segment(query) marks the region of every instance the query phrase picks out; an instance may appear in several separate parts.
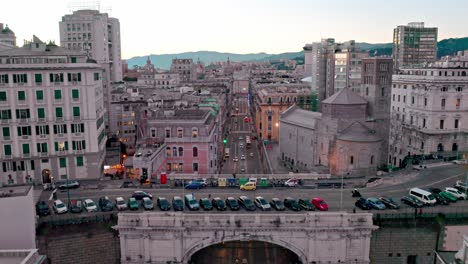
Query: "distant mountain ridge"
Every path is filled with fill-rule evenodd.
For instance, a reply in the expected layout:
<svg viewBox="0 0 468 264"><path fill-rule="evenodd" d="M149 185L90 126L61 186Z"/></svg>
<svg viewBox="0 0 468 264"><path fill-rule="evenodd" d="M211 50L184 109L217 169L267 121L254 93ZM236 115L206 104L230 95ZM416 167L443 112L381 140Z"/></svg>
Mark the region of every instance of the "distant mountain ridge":
<svg viewBox="0 0 468 264"><path fill-rule="evenodd" d="M149 55L152 63L158 68L165 69L169 69L173 58L191 58L195 63L199 59L206 64L209 64L213 62L225 61L229 58L231 61L242 62L263 61L267 61L283 59L295 59L300 58L303 60L304 55L303 51L295 52L290 52L278 54L256 53L244 54L226 53L211 51L198 51L194 52L188 52L173 54ZM455 38L445 39L438 42L438 57L455 54L459 51L468 50L468 37L463 38ZM379 43L375 44L362 42L364 43L357 43L362 49L368 51L371 56L378 55L392 55L392 43ZM131 58L127 60L130 69L135 65L141 66L145 65L148 55Z"/></svg>

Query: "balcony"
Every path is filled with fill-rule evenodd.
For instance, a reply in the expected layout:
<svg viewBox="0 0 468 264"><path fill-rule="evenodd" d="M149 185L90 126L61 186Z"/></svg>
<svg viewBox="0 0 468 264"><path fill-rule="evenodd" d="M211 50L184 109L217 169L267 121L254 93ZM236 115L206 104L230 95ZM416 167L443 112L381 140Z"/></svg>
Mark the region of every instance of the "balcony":
<svg viewBox="0 0 468 264"><path fill-rule="evenodd" d="M4 135L3 140L9 140L7 141L11 140L11 137L9 136L5 136Z"/></svg>
<svg viewBox="0 0 468 264"><path fill-rule="evenodd" d="M58 122L63 122L64 120L64 118L62 117L57 117L54 119Z"/></svg>
<svg viewBox="0 0 468 264"><path fill-rule="evenodd" d="M56 86L64 85L63 84L63 82L57 81L56 81L52 83Z"/></svg>
<svg viewBox="0 0 468 264"><path fill-rule="evenodd" d="M42 123L45 122L46 122L46 118L38 118L38 122Z"/></svg>
<svg viewBox="0 0 468 264"><path fill-rule="evenodd" d="M72 98L72 102L80 102L79 98Z"/></svg>
<svg viewBox="0 0 468 264"><path fill-rule="evenodd" d="M18 87L24 86L26 83L20 82L22 83L15 83L15 86Z"/></svg>
<svg viewBox="0 0 468 264"><path fill-rule="evenodd" d="M21 118L17 119L18 123L28 123L29 122L29 118Z"/></svg>
<svg viewBox="0 0 468 264"><path fill-rule="evenodd" d="M81 116L73 116L73 120L76 121L80 121L81 120Z"/></svg>
<svg viewBox="0 0 468 264"><path fill-rule="evenodd" d="M23 153L22 156L24 158L30 158L31 156L31 154L29 153Z"/></svg>
<svg viewBox="0 0 468 264"><path fill-rule="evenodd" d="M3 159L7 160L8 159L12 159L12 155L11 154L9 155L4 154L3 156L2 154Z"/></svg>
<svg viewBox="0 0 468 264"><path fill-rule="evenodd" d="M58 135L57 133L57 137L61 137L61 138L65 136L63 133L59 133Z"/></svg>
<svg viewBox="0 0 468 264"><path fill-rule="evenodd" d="M4 86L8 86L8 83L0 83L0 87Z"/></svg>
<svg viewBox="0 0 468 264"><path fill-rule="evenodd" d="M1 119L1 124L9 124L10 123L10 119Z"/></svg>
<svg viewBox="0 0 468 264"><path fill-rule="evenodd" d="M68 151L66 150L58 150L60 151L56 151L56 154L61 156L69 154L68 153Z"/></svg>
<svg viewBox="0 0 468 264"><path fill-rule="evenodd" d="M35 82L35 85L38 86L42 86L43 83L41 82Z"/></svg>
<svg viewBox="0 0 468 264"><path fill-rule="evenodd" d="M74 154L84 154L84 150L83 149L81 150L76 150L75 149Z"/></svg>
<svg viewBox="0 0 468 264"><path fill-rule="evenodd" d="M44 134L42 134L37 137L40 139L46 139L48 135Z"/></svg>
<svg viewBox="0 0 468 264"><path fill-rule="evenodd" d="M29 136L28 135L24 135L20 137L22 138L21 139L25 140L29 139Z"/></svg>
<svg viewBox="0 0 468 264"><path fill-rule="evenodd" d="M48 157L49 155L49 153L47 152L40 152L39 155L41 157Z"/></svg>
<svg viewBox="0 0 468 264"><path fill-rule="evenodd" d="M76 137L81 137L84 135L81 133L74 133L73 136Z"/></svg>

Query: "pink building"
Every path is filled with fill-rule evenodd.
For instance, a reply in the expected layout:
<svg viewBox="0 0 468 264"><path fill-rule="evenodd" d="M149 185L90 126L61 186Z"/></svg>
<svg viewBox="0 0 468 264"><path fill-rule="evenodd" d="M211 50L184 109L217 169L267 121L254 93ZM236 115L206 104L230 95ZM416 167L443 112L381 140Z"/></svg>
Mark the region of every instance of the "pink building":
<svg viewBox="0 0 468 264"><path fill-rule="evenodd" d="M195 109L181 109L179 110L172 109L168 110L146 110L146 116L141 118L142 128L139 132L143 133L142 138L144 138L147 145L151 144L166 143L166 173L187 173L210 174L218 172L218 162L217 158L218 146L217 142L219 131L215 113L209 110Z"/></svg>

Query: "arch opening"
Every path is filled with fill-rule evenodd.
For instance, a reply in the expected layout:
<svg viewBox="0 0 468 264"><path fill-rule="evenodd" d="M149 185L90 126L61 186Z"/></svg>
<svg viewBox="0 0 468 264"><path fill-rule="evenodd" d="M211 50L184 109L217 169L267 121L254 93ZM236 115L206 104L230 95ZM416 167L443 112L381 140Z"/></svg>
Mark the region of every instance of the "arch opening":
<svg viewBox="0 0 468 264"><path fill-rule="evenodd" d="M299 256L291 250L283 246L268 242L255 240L244 241L238 240L218 243L201 249L195 252L190 258L188 262L190 264L209 264L213 263L224 264L239 264L262 263L280 264L284 263L301 264L302 262Z"/></svg>

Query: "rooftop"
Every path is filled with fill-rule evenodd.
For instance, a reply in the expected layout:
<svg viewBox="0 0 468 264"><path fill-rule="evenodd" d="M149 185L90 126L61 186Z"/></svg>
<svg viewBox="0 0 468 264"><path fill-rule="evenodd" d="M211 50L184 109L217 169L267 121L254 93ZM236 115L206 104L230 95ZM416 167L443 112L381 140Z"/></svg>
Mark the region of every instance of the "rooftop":
<svg viewBox="0 0 468 264"><path fill-rule="evenodd" d="M367 104L367 101L363 98L357 94L353 92L349 88L345 88L340 91L334 94L323 101L322 100L322 104L330 104L349 105L358 105Z"/></svg>
<svg viewBox="0 0 468 264"><path fill-rule="evenodd" d="M284 112L281 115L281 121L313 129L315 129L317 119L320 119L322 115L321 113L304 110L300 108L295 105L293 105Z"/></svg>
<svg viewBox="0 0 468 264"><path fill-rule="evenodd" d="M345 141L364 142L377 142L381 140L381 139L378 135L377 137L376 131L371 129L359 122L354 122L354 123L350 125L350 126L343 130L338 134L337 139Z"/></svg>
<svg viewBox="0 0 468 264"><path fill-rule="evenodd" d="M26 185L24 186L10 186L0 187L0 198L9 197L15 197L22 196L26 196L31 188L32 188L31 185Z"/></svg>
<svg viewBox="0 0 468 264"><path fill-rule="evenodd" d="M42 256L38 254L37 249L19 249L17 250L0 250L0 263L5 264L37 264L44 263L45 259L45 256Z"/></svg>

